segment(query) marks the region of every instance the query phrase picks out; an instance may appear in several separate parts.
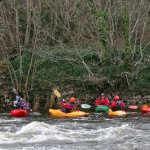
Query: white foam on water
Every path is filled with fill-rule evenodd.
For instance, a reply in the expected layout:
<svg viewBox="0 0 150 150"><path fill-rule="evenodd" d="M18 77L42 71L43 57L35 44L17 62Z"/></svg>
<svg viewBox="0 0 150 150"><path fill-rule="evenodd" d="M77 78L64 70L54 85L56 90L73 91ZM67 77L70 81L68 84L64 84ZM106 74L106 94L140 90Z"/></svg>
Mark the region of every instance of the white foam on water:
<svg viewBox="0 0 150 150"><path fill-rule="evenodd" d="M130 136L134 136L138 134L142 134L140 133L143 131L132 128L127 124L119 126L105 128L99 127L96 129L87 129L83 128L79 130L77 129L73 130L67 129L66 128L61 131L60 132L60 138L58 139L62 138L68 141L78 142L91 141L98 141L115 139L120 138L118 139Z"/></svg>
<svg viewBox="0 0 150 150"><path fill-rule="evenodd" d="M55 132L56 128L56 126L50 126L50 125L43 122L39 122L35 121L33 122L32 122L22 127L17 133L18 134L26 133L30 133L34 132L32 133L36 132L40 133L45 132L49 132L51 130Z"/></svg>
<svg viewBox="0 0 150 150"><path fill-rule="evenodd" d="M60 124L49 124L42 122L34 121L22 127L15 133L7 132L0 132L0 144L5 143L33 143L47 141L53 141L72 142L84 142L97 141L97 142L105 140L115 140L115 142L118 138L119 140L125 137L138 135L143 133L143 131L135 129L129 126L129 124L120 125L116 126L113 127L113 126L106 128L99 126L95 128L91 128L89 129L84 127L78 126L76 122L69 124L64 125ZM69 127L72 126L73 128Z"/></svg>
<svg viewBox="0 0 150 150"><path fill-rule="evenodd" d="M20 135L21 137L23 134L30 135L26 140L26 142L31 143L39 142L48 140L53 139L59 139L58 132L59 130L56 125L50 125L43 122L39 122L33 121L35 122L32 122L22 127L21 130L19 130L16 134Z"/></svg>
<svg viewBox="0 0 150 150"><path fill-rule="evenodd" d="M15 122L22 122L23 118L12 118L8 120L4 119L0 119L0 123L4 123Z"/></svg>
<svg viewBox="0 0 150 150"><path fill-rule="evenodd" d="M0 142L1 144L4 140L4 142L8 140L9 140L9 138L13 136L13 133L7 132L0 132Z"/></svg>
<svg viewBox="0 0 150 150"><path fill-rule="evenodd" d="M19 129L16 133L6 132L0 132L0 143L12 143L23 142L27 142L31 140L31 142L36 142L36 140L39 141L46 140L50 134L50 137L52 137L52 135L57 135L57 126L55 125L52 126L47 124L43 122L39 122L33 121L35 122L32 122L26 125Z"/></svg>
<svg viewBox="0 0 150 150"><path fill-rule="evenodd" d="M0 123L5 122L6 119L1 119L0 117Z"/></svg>
<svg viewBox="0 0 150 150"><path fill-rule="evenodd" d="M56 147L54 147L49 150L63 150L63 149Z"/></svg>
<svg viewBox="0 0 150 150"><path fill-rule="evenodd" d="M129 124L124 124L124 125L112 127L104 128L106 129L101 131L101 128L99 129L97 134L99 134L97 141L98 139L98 141L110 139L120 139L126 137L134 135L132 136L134 136L138 134L142 134L140 133L143 131L135 129L130 127Z"/></svg>

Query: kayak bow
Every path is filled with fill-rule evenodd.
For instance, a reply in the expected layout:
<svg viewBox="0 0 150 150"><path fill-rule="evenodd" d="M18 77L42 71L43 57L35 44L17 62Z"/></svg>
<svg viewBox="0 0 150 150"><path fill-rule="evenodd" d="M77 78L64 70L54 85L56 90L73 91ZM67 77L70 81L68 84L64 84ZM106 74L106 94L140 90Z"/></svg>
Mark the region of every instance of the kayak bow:
<svg viewBox="0 0 150 150"><path fill-rule="evenodd" d="M103 112L107 113L110 108L109 106L100 105L96 107L95 111L98 112Z"/></svg>
<svg viewBox="0 0 150 150"><path fill-rule="evenodd" d="M80 111L76 110L78 111L73 111L69 113L62 112L61 109L49 109L50 116L58 118L56 117L60 118L58 117L71 117L69 118L78 117L86 117L90 114L82 111Z"/></svg>
<svg viewBox="0 0 150 150"><path fill-rule="evenodd" d="M28 116L28 112L26 110L22 109L13 109L15 110L11 110L10 114L12 115L10 116L17 117L27 117Z"/></svg>
<svg viewBox="0 0 150 150"><path fill-rule="evenodd" d="M112 117L118 117L116 116L121 117L126 116L128 114L124 111L120 110L116 111L113 111L110 109L109 108L108 115Z"/></svg>

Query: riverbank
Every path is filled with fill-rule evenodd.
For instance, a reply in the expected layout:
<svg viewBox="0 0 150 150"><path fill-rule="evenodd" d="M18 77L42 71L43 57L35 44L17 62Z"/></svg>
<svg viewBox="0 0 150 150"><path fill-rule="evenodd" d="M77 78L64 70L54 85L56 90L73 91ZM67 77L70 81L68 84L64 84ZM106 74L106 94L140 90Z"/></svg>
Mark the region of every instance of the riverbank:
<svg viewBox="0 0 150 150"><path fill-rule="evenodd" d="M24 99L29 102L33 109L37 109L44 108L48 103L54 88L58 88L63 95L66 100L69 96L73 96L86 103L92 103L99 94L104 93L112 99L113 95L119 95L122 99L143 101L145 95L150 95L150 44L149 40L150 32L149 1L131 1L125 2L124 0L106 1L66 1L62 2L54 1L38 1L35 3L32 1L12 1L6 0L0 2L0 11L2 15L0 40L1 44L0 53L0 94L4 96L4 101L9 98L11 101L16 97L11 92L12 86L22 93ZM135 98L139 94L141 98Z"/></svg>
<svg viewBox="0 0 150 150"><path fill-rule="evenodd" d="M30 99L29 103L33 111L38 112L46 112L46 110L51 106L47 106L47 102L50 100L51 96L51 94L50 93L48 97L43 97L42 95L37 97L33 97L33 99ZM11 90L10 95L9 95L6 91L2 93L7 93L7 97L6 95L1 95L0 98L0 112L9 112L13 107L13 102L15 99L15 95ZM145 103L150 104L150 95L146 95L143 97L139 95L135 95L137 96L131 97L133 98L125 96L121 97L121 101L122 100L126 102L126 105L136 105L140 106ZM92 95L87 93L79 93L76 98L78 103L83 104L89 104L93 106L95 106L95 102L97 95L95 94ZM65 96L66 100L70 100L69 99L71 95L75 95L75 93L71 90L72 91L62 93L62 97L58 100L61 101ZM111 103L112 99L113 101L113 94L111 97L108 93L107 95Z"/></svg>

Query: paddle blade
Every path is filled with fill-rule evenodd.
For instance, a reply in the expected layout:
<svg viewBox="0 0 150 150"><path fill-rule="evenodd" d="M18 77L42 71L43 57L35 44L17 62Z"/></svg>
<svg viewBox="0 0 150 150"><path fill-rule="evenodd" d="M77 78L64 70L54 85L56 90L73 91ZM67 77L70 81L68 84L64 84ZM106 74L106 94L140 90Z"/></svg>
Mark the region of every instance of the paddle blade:
<svg viewBox="0 0 150 150"><path fill-rule="evenodd" d="M92 107L91 105L85 104L81 104L81 108L86 109L88 109Z"/></svg>
<svg viewBox="0 0 150 150"><path fill-rule="evenodd" d="M18 91L14 88L13 87L12 92L14 92L15 95L18 95Z"/></svg>
<svg viewBox="0 0 150 150"><path fill-rule="evenodd" d="M53 92L56 97L57 95L57 98L60 98L61 96L60 92L58 90L54 90L54 92Z"/></svg>

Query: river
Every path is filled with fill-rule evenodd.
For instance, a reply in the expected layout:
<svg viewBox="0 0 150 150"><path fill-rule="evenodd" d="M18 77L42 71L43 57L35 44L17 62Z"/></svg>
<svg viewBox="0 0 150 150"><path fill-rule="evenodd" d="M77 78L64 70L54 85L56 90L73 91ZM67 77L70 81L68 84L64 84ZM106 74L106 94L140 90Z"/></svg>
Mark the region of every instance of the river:
<svg viewBox="0 0 150 150"><path fill-rule="evenodd" d="M129 115L123 118L111 118L104 116L100 114L93 113L88 117L83 118L65 119L53 119L46 115L32 114L26 118L13 118L8 114L0 114L0 150L61 150L150 150L150 117L139 114Z"/></svg>

